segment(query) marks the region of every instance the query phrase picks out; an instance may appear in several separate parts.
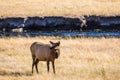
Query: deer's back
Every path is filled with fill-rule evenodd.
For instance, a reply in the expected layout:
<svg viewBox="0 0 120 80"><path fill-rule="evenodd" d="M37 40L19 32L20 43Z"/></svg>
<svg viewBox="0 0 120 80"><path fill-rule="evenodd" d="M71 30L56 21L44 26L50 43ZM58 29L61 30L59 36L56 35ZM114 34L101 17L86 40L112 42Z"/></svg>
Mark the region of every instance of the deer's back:
<svg viewBox="0 0 120 80"><path fill-rule="evenodd" d="M50 51L50 45L37 42L34 42L31 46L30 48L31 50L32 55L35 55L36 57L37 58L42 61L43 61L49 58L50 56L51 58Z"/></svg>

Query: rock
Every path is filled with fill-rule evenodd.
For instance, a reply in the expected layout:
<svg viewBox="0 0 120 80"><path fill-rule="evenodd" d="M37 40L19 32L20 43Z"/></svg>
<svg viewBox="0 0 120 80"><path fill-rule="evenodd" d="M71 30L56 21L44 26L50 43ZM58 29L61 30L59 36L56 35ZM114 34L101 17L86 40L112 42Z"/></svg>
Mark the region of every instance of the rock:
<svg viewBox="0 0 120 80"><path fill-rule="evenodd" d="M100 24L99 29L106 30L112 30L110 31L115 30L120 30L120 16L110 16L102 17L101 15L100 19L99 23L100 21Z"/></svg>
<svg viewBox="0 0 120 80"><path fill-rule="evenodd" d="M3 31L4 25L4 19L0 19L0 31Z"/></svg>
<svg viewBox="0 0 120 80"><path fill-rule="evenodd" d="M86 27L81 28L84 30L92 30L97 29L100 25L100 18L97 16L85 16L86 22Z"/></svg>
<svg viewBox="0 0 120 80"><path fill-rule="evenodd" d="M1 18L0 21L0 31L17 31L16 29L21 28L19 31L22 31L23 28L23 31L78 31L82 30L85 31L83 30L93 31L98 30L98 29L102 31L120 31L120 16L96 16L92 15L94 16L83 16L76 18L65 17L59 16L37 17L38 16L34 17L29 17L25 18L17 17ZM15 30L12 30L13 29Z"/></svg>
<svg viewBox="0 0 120 80"><path fill-rule="evenodd" d="M30 31L39 30L42 28L40 27L46 27L46 22L43 18L39 17L28 17L25 22L24 25L25 27L22 29Z"/></svg>
<svg viewBox="0 0 120 80"><path fill-rule="evenodd" d="M18 17L14 18L16 17L11 17L9 18L5 18L4 21L4 25L5 31L11 31L13 29L24 27L22 25L24 21L24 18Z"/></svg>
<svg viewBox="0 0 120 80"><path fill-rule="evenodd" d="M58 17L43 17L45 18L39 17L28 17L24 24L25 25L24 30L33 31L41 31L39 30L44 31L48 31L63 30L80 30L80 29L82 22L79 18L72 18Z"/></svg>
<svg viewBox="0 0 120 80"><path fill-rule="evenodd" d="M99 29L103 31L109 31L116 30L120 30L120 16L85 16L86 22L87 27L84 27L81 29L86 30L90 30L95 31L93 30Z"/></svg>

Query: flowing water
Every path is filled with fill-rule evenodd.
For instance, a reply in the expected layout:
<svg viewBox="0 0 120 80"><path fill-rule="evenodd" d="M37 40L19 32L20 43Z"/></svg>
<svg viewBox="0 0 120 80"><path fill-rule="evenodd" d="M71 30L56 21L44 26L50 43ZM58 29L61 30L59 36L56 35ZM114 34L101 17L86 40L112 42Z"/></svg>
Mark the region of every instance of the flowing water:
<svg viewBox="0 0 120 80"><path fill-rule="evenodd" d="M60 32L0 32L0 37L9 36L26 36L24 37L33 36L31 37L38 36L55 36L68 37L116 37L120 38L120 32L91 32L93 31L89 32L91 31L87 32L72 32L62 31L64 32L58 31Z"/></svg>

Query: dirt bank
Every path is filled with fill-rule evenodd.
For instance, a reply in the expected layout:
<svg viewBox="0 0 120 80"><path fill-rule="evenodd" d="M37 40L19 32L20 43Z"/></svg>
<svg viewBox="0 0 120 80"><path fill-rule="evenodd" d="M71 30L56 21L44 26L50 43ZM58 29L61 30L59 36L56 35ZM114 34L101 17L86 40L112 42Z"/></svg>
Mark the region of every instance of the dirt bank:
<svg viewBox="0 0 120 80"><path fill-rule="evenodd" d="M22 31L82 31L80 30L85 31L120 31L120 16L82 16L74 18L68 17L56 16L52 16L40 17L34 16L36 17L29 17L25 18L19 17L15 17L1 18L0 21L0 31L13 31L17 29L22 29Z"/></svg>

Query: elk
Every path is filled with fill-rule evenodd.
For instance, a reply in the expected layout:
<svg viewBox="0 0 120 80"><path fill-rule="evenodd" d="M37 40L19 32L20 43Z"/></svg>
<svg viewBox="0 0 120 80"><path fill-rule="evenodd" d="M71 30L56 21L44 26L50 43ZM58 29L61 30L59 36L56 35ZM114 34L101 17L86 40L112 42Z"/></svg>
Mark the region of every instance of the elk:
<svg viewBox="0 0 120 80"><path fill-rule="evenodd" d="M60 53L60 48L59 50L60 42L61 41L55 42L57 43L50 41L49 40L50 44L46 44L38 42L34 42L30 47L32 58L33 59L32 66L32 72L33 74L34 65L36 69L37 74L38 73L39 73L37 65L38 65L39 61L46 61L47 67L47 71L49 74L49 65L51 61L52 63L52 64L54 75L56 73L55 70L55 64L54 66L55 59L57 59L59 57Z"/></svg>

